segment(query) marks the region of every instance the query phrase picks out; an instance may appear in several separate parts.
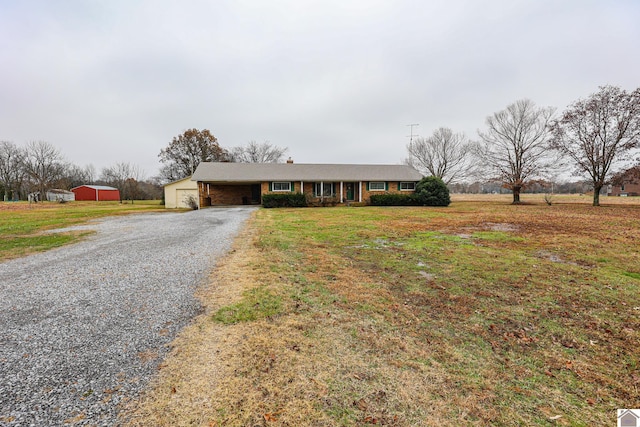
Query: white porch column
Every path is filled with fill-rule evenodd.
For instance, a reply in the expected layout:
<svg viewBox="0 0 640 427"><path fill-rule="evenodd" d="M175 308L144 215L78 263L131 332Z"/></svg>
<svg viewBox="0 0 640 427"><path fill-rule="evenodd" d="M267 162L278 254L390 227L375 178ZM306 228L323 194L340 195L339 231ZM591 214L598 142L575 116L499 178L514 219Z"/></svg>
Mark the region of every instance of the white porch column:
<svg viewBox="0 0 640 427"><path fill-rule="evenodd" d="M362 181L360 181L359 184L359 191L358 189L359 197L359 202L362 203Z"/></svg>
<svg viewBox="0 0 640 427"><path fill-rule="evenodd" d="M320 185L321 200L325 199L324 198L324 192L323 181L320 182L321 186Z"/></svg>
<svg viewBox="0 0 640 427"><path fill-rule="evenodd" d="M303 195L304 193L304 181L301 180L300 185L300 191Z"/></svg>
<svg viewBox="0 0 640 427"><path fill-rule="evenodd" d="M343 181L340 181L340 198L339 203L342 203L344 199L343 196Z"/></svg>

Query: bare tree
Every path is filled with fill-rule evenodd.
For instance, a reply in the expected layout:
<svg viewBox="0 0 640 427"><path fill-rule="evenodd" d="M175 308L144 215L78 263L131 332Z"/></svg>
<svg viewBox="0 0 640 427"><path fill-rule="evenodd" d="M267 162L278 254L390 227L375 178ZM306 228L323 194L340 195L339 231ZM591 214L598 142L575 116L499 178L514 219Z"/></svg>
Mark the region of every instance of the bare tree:
<svg viewBox="0 0 640 427"><path fill-rule="evenodd" d="M288 149L276 146L267 141L259 143L253 140L247 143L247 145L232 148L230 152L230 160L234 162L249 163L279 163L283 162L283 158Z"/></svg>
<svg viewBox="0 0 640 427"><path fill-rule="evenodd" d="M63 177L65 168L63 158L59 150L49 143L44 141L32 141L27 144L25 150L25 154L23 158L23 165L25 173L29 180L32 188L39 192L41 199L46 193L47 188Z"/></svg>
<svg viewBox="0 0 640 427"><path fill-rule="evenodd" d="M512 191L514 204L520 203L520 193L530 179L541 177L555 163L550 159L548 145L550 136L548 126L554 112L554 108L548 107L544 108L535 106L531 100L523 99L509 105L506 109L493 114L486 119L487 131L478 133L483 142L478 148L478 155L484 165L504 186Z"/></svg>
<svg viewBox="0 0 640 427"><path fill-rule="evenodd" d="M463 133L455 133L449 128L442 127L433 132L432 136L425 138L418 138L407 145L409 155L407 163L426 175L434 176L441 179L448 185L466 177L469 171L472 144Z"/></svg>
<svg viewBox="0 0 640 427"><path fill-rule="evenodd" d="M599 193L606 184L613 165L624 155L640 145L640 88L629 93L617 87L603 85L599 91L591 95L586 99L575 102L563 114L561 118L552 124L553 140L552 146L563 154L569 157L574 164L579 175L588 175L593 185L593 206L600 206Z"/></svg>
<svg viewBox="0 0 640 427"><path fill-rule="evenodd" d="M110 185L118 189L120 193L120 203L124 200L134 200L138 191L137 183L143 179L143 174L137 165L129 164L131 163L122 162L103 169L101 175L101 180Z"/></svg>
<svg viewBox="0 0 640 427"><path fill-rule="evenodd" d="M0 141L0 183L4 191L4 200L6 201L13 197L14 194L19 191L21 185L24 178L24 172L23 163L24 151L13 143L8 141Z"/></svg>
<svg viewBox="0 0 640 427"><path fill-rule="evenodd" d="M224 161L228 161L228 153L218 143L216 137L211 134L209 130L189 129L182 134L173 138L172 142L164 149L162 149L159 155L160 160L163 165L160 172L163 178L168 181L173 181L187 177L192 175L200 162Z"/></svg>
<svg viewBox="0 0 640 427"><path fill-rule="evenodd" d="M80 167L74 164L70 163L65 166L63 178L59 182L61 188L69 189L75 187L85 184L90 184L94 183L95 168L91 165L83 167Z"/></svg>

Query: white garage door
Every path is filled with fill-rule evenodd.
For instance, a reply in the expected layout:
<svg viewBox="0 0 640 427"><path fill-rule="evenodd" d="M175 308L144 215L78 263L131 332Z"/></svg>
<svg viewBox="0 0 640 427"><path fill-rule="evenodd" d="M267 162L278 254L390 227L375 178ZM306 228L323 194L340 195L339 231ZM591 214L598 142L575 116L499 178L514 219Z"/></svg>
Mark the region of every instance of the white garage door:
<svg viewBox="0 0 640 427"><path fill-rule="evenodd" d="M194 198L197 204L198 202L198 191L193 189L176 189L176 203L178 208L190 208L187 201L190 196Z"/></svg>

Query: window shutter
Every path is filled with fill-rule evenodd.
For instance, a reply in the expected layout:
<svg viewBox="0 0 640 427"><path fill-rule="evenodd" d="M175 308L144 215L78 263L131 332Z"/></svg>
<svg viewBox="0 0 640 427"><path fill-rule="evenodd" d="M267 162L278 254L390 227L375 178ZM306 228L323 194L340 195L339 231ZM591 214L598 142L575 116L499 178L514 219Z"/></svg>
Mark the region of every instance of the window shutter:
<svg viewBox="0 0 640 427"><path fill-rule="evenodd" d="M401 191L401 182L398 182L397 185L397 190L400 191Z"/></svg>
<svg viewBox="0 0 640 427"><path fill-rule="evenodd" d="M272 192L273 190L273 183L271 182L269 182L269 191Z"/></svg>
<svg viewBox="0 0 640 427"><path fill-rule="evenodd" d="M385 182L385 191L388 191L389 189L389 182Z"/></svg>
<svg viewBox="0 0 640 427"><path fill-rule="evenodd" d="M366 190L369 191L370 189L369 183L367 180L366 185Z"/></svg>
<svg viewBox="0 0 640 427"><path fill-rule="evenodd" d="M295 192L295 182L291 182L290 185L290 190L291 192Z"/></svg>

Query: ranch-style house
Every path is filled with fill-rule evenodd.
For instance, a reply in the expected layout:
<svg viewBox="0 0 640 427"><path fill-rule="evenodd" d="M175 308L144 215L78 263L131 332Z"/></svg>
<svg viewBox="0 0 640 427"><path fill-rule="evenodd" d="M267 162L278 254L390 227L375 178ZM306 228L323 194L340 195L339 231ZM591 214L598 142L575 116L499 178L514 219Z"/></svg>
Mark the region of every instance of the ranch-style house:
<svg viewBox="0 0 640 427"><path fill-rule="evenodd" d="M290 158L286 163L241 163L201 162L190 179L197 182L200 207L223 205L252 204L262 204L262 195L270 193L300 192L306 194L311 203L333 202L337 204L353 202L368 203L371 194L415 192L416 184L423 178L420 173L408 165L321 164L294 164Z"/></svg>

